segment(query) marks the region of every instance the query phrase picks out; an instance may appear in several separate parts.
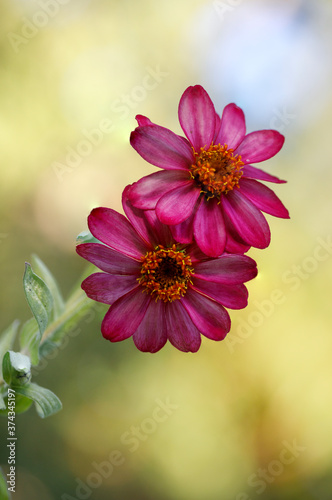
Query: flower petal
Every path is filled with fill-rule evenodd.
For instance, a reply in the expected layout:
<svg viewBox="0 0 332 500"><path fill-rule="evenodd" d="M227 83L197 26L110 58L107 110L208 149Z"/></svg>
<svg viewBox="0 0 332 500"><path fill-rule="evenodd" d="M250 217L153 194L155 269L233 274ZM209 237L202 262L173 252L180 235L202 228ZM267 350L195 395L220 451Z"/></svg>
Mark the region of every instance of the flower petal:
<svg viewBox="0 0 332 500"><path fill-rule="evenodd" d="M215 134L215 111L214 106L209 96L202 86L197 85L195 86L188 87L181 97L179 105L179 119L181 126L187 137L196 151L205 146L209 147Z"/></svg>
<svg viewBox="0 0 332 500"><path fill-rule="evenodd" d="M252 279L257 275L257 266L255 261L251 258L247 256L241 255L224 254L217 259L211 259L206 261L200 262L195 265L194 276L203 280L230 285L243 283Z"/></svg>
<svg viewBox="0 0 332 500"><path fill-rule="evenodd" d="M81 286L89 298L99 302L111 305L119 298L135 288L139 287L136 275L112 275L104 273L94 273L86 278L82 283Z"/></svg>
<svg viewBox="0 0 332 500"><path fill-rule="evenodd" d="M168 338L172 345L181 351L186 352L195 352L199 349L201 342L201 336L199 331L193 323L184 307L182 307L180 300L176 300L171 303L167 304L165 309L166 315L167 332Z"/></svg>
<svg viewBox="0 0 332 500"><path fill-rule="evenodd" d="M208 338L216 341L224 339L229 330L231 325L229 316L225 308L220 304L189 288L188 289L186 295L181 299L181 303L188 313L193 322L200 332Z"/></svg>
<svg viewBox="0 0 332 500"><path fill-rule="evenodd" d="M148 162L158 167L166 169L178 169L187 170L189 166L193 163L193 153L189 144L178 136L168 129L154 124L138 127L131 133L130 142L134 149Z"/></svg>
<svg viewBox="0 0 332 500"><path fill-rule="evenodd" d="M227 143L228 149L236 149L245 137L246 128L245 121L245 117L242 109L235 104L231 103L224 108L221 120L220 129L215 140L216 144L220 143L222 145Z"/></svg>
<svg viewBox="0 0 332 500"><path fill-rule="evenodd" d="M165 246L170 246L174 243L174 239L171 232L170 227L160 222L156 214L156 210L148 210L144 212L144 214L146 219L151 228L151 232L153 232L153 236L150 242L154 244L152 245L155 247L161 244Z"/></svg>
<svg viewBox="0 0 332 500"><path fill-rule="evenodd" d="M192 280L192 284L191 287L195 290L215 300L219 303L226 307L233 309L240 309L246 307L248 300L248 292L246 288L243 284L232 285L228 285L221 283L216 283L209 281L202 280L194 276Z"/></svg>
<svg viewBox="0 0 332 500"><path fill-rule="evenodd" d="M216 257L222 254L224 250L226 242L226 235L224 219L216 198L214 198L207 201L204 198L198 209L194 221L194 236L197 243L201 250L207 255L211 257Z"/></svg>
<svg viewBox="0 0 332 500"><path fill-rule="evenodd" d="M195 186L193 180L178 188L171 190L161 197L156 206L156 213L161 222L168 225L179 224L188 218L191 214L200 195L200 188Z"/></svg>
<svg viewBox="0 0 332 500"><path fill-rule="evenodd" d="M144 177L132 185L128 193L129 199L134 206L146 210L155 208L156 204L162 195L175 188L180 187L187 183L190 178L188 171L178 170L162 170L164 171L159 171Z"/></svg>
<svg viewBox="0 0 332 500"><path fill-rule="evenodd" d="M151 301L141 322L133 336L133 341L138 349L144 352L149 352L153 353L159 351L165 344L167 340L167 331L165 313L165 305L161 300L157 301L151 300Z"/></svg>
<svg viewBox="0 0 332 500"><path fill-rule="evenodd" d="M282 147L284 142L284 136L275 130L262 130L250 133L246 135L239 147L236 149L235 154L241 155L242 161L246 164L264 161L272 157L278 153Z"/></svg>
<svg viewBox="0 0 332 500"><path fill-rule="evenodd" d="M214 145L215 144L217 144L216 139L218 135L221 123L221 117L217 114L219 113L215 112L215 132L213 140Z"/></svg>
<svg viewBox="0 0 332 500"><path fill-rule="evenodd" d="M105 338L113 342L124 340L128 338L134 334L143 319L147 309L151 301L151 296L144 293L142 293L142 288L138 287L120 298L110 307L103 320L101 328L102 333Z"/></svg>
<svg viewBox="0 0 332 500"><path fill-rule="evenodd" d="M171 232L174 239L178 242L184 244L189 244L193 242L193 220L194 222L195 211L194 210L190 216L187 219L180 223L175 225L170 226Z"/></svg>
<svg viewBox="0 0 332 500"><path fill-rule="evenodd" d="M271 189L257 181L250 179L241 179L241 192L259 209L271 215L282 218L289 218L289 212Z"/></svg>
<svg viewBox="0 0 332 500"><path fill-rule="evenodd" d="M268 224L265 218L258 208L247 198L239 192L242 190L233 190L222 198L222 204L225 215L229 218L230 223L233 224L234 228L242 239L251 246L258 248L266 248L270 242L270 232Z"/></svg>
<svg viewBox="0 0 332 500"><path fill-rule="evenodd" d="M143 115L138 114L136 117L135 117L137 121L139 126L144 126L153 125L153 122L148 118Z"/></svg>
<svg viewBox="0 0 332 500"><path fill-rule="evenodd" d="M250 248L250 245L249 245L242 241L240 237L236 238L233 236L231 226L227 228L227 239L225 248L225 252L233 254L243 254L247 252Z"/></svg>
<svg viewBox="0 0 332 500"><path fill-rule="evenodd" d="M99 240L115 250L135 259L140 260L141 256L146 254L148 247L139 236L130 223L123 215L109 208L100 207L93 210L92 211L88 218L88 223L91 233Z"/></svg>
<svg viewBox="0 0 332 500"><path fill-rule="evenodd" d="M189 245L186 249L186 253L191 256L190 257L192 264L194 265L199 262L209 260L209 259L206 254L202 252L202 251L198 246L196 242L194 241L193 243Z"/></svg>
<svg viewBox="0 0 332 500"><path fill-rule="evenodd" d="M131 185L127 185L123 191L122 196L122 204L125 214L132 225L146 243L148 247L152 241L154 237L152 229L145 217L145 211L139 208L134 207L129 198L129 194L131 189Z"/></svg>
<svg viewBox="0 0 332 500"><path fill-rule="evenodd" d="M245 178L251 178L264 181L276 183L286 183L287 181L279 179L280 178L271 175L262 170L257 168L250 165L245 165L241 168L243 168L243 175L242 179Z"/></svg>
<svg viewBox="0 0 332 500"><path fill-rule="evenodd" d="M96 243L87 243L83 244L77 245L76 252L81 256L96 266L103 271L111 274L126 275L139 273L139 265L138 261L124 255L111 249L104 245Z"/></svg>

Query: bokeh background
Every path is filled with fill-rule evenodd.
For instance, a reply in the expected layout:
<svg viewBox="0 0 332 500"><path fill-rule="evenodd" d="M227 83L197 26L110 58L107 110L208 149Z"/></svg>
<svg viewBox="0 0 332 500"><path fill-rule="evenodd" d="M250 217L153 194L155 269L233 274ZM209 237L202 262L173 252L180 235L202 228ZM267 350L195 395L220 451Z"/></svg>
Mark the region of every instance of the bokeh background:
<svg viewBox="0 0 332 500"><path fill-rule="evenodd" d="M331 305L332 291L331 162L332 2L327 0L182 0L1 0L0 91L0 217L1 329L6 328L16 317L23 322L31 316L22 289L23 264L35 253L49 266L67 297L86 266L74 252L76 235L86 229L86 218L92 207L105 205L121 211L121 189L156 169L142 160L128 144L136 113L147 115L153 121L181 133L177 117L178 100L187 86L200 83L207 89L220 113L226 104L234 101L245 110L248 131L273 127L287 136L283 150L262 167L289 182L274 188L290 211L291 221L268 218L273 234L269 249L249 251L259 265L259 277L249 284L250 300L246 310L231 311L232 329L226 341L217 344L205 338L197 354L184 354L168 345L155 355L139 353L131 339L117 345L106 342L100 334L100 322L107 307L101 306L81 321L78 330L33 379L54 391L64 403L61 413L41 421L33 408L17 418L17 490L15 500L121 499L150 500L252 500L329 500L332 492L332 367ZM7 472L6 419L1 424L1 463Z"/></svg>

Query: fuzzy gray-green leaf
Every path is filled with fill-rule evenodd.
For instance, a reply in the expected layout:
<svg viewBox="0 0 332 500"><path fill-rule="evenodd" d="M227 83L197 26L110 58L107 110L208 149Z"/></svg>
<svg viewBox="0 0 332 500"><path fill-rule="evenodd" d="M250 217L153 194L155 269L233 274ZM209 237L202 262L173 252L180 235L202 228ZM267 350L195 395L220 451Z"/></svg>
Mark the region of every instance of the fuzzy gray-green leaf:
<svg viewBox="0 0 332 500"><path fill-rule="evenodd" d="M21 349L28 352L30 356L33 365L37 365L39 361L39 346L41 337L38 325L34 317L28 320L22 327L20 334L20 345Z"/></svg>
<svg viewBox="0 0 332 500"><path fill-rule="evenodd" d="M54 320L63 312L64 308L64 301L58 285L56 280L48 268L45 264L37 255L33 254L32 257L32 261L34 270L37 274L45 283L48 287L51 293L53 300L53 306Z"/></svg>
<svg viewBox="0 0 332 500"><path fill-rule="evenodd" d="M29 385L15 389L17 393L27 397L35 402L37 412L41 418L47 417L61 410L62 406L61 402L57 396L51 391L36 384L32 383Z"/></svg>
<svg viewBox="0 0 332 500"><path fill-rule="evenodd" d="M40 339L48 324L53 306L53 301L51 293L45 282L33 272L30 264L26 262L26 265L23 282L25 294L29 305L34 316L35 317L39 327Z"/></svg>

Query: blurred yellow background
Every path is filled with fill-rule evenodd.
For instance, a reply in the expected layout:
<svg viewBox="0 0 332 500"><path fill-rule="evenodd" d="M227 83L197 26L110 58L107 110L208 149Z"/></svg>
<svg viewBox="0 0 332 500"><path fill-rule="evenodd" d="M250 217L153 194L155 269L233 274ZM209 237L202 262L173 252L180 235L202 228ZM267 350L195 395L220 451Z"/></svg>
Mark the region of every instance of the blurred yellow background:
<svg viewBox="0 0 332 500"><path fill-rule="evenodd" d="M275 128L286 136L285 146L278 155L261 166L289 183L273 187L291 213L291 221L268 218L273 239L268 249L248 252L258 263L259 275L249 286L249 306L241 311L231 311L232 329L226 340L217 344L205 338L197 354L185 354L168 345L156 354L142 354L130 340L114 345L101 338L100 323L107 306L100 306L81 322L78 330L33 379L54 391L63 402L64 410L43 422L32 409L17 418L17 500L119 499L148 500L254 500L330 500L332 489L332 367L331 305L332 287L331 115L332 111L331 74L332 2L327 0L214 0L137 0L1 0L0 136L1 152L0 189L1 329L17 318L23 322L31 316L22 289L24 264L34 252L48 265L67 296L87 264L75 254L75 236L86 228L86 218L92 207L105 205L121 211L121 189L157 169L143 161L128 143L137 112L181 135L177 114L179 98L187 86L200 83L207 90L220 113L228 102L236 102L245 111L248 131ZM0 464L7 470L7 450L1 446ZM2 436L6 436L6 419L0 422Z"/></svg>

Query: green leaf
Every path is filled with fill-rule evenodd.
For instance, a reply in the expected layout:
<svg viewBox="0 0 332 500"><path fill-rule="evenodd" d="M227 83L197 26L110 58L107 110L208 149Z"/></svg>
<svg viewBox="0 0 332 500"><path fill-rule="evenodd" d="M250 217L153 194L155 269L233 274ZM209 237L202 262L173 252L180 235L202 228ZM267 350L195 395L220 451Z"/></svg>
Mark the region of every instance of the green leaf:
<svg viewBox="0 0 332 500"><path fill-rule="evenodd" d="M61 410L62 406L61 402L57 396L53 392L34 383L30 383L29 385L16 388L15 389L16 392L34 401L36 408L37 412L41 418L47 417Z"/></svg>
<svg viewBox="0 0 332 500"><path fill-rule="evenodd" d="M4 398L0 392L0 410L5 410L6 408L6 404Z"/></svg>
<svg viewBox="0 0 332 500"><path fill-rule="evenodd" d="M54 320L63 312L64 308L64 301L57 282L51 272L43 262L37 255L33 254L32 257L33 268L38 275L45 283L48 287L50 291L53 298L53 306Z"/></svg>
<svg viewBox="0 0 332 500"><path fill-rule="evenodd" d="M33 365L37 365L39 361L39 345L41 340L41 336L39 330L38 325L35 318L31 318L23 325L20 334L20 344L21 350L27 350L30 356Z"/></svg>
<svg viewBox="0 0 332 500"><path fill-rule="evenodd" d="M17 353L12 351L7 351L3 359L2 368L3 373L3 377L6 383L13 388L19 387L25 385L29 383L31 379L31 362L29 357L21 353Z"/></svg>
<svg viewBox="0 0 332 500"><path fill-rule="evenodd" d="M8 350L12 349L17 332L19 324L19 320L15 320L1 335L0 340L0 359L1 361L4 355Z"/></svg>
<svg viewBox="0 0 332 500"><path fill-rule="evenodd" d="M39 327L39 334L36 341L40 340L48 324L53 306L53 301L51 293L48 287L42 279L33 272L30 264L26 262L26 265L23 282L25 294L29 305Z"/></svg>
<svg viewBox="0 0 332 500"><path fill-rule="evenodd" d="M23 413L29 409L33 402L32 400L27 398L24 396L15 393L15 413L18 414ZM6 409L8 402L8 396L6 393L6 396L2 399L4 399L5 407L4 409L0 409L0 416L7 416L8 414L8 410Z"/></svg>
<svg viewBox="0 0 332 500"><path fill-rule="evenodd" d="M85 316L87 322L91 322L95 316L94 308L96 303L87 297L84 292L81 291L76 300L66 304L66 309L62 315L54 322L49 326L46 332L47 336L42 342L39 347L39 356L42 357L46 355L53 350L60 346L65 336L72 333L81 331L79 324L80 320Z"/></svg>
<svg viewBox="0 0 332 500"><path fill-rule="evenodd" d="M76 244L89 243L93 242L96 243L100 243L100 241L93 236L90 231L85 230L87 231L83 231L77 236L76 240Z"/></svg>
<svg viewBox="0 0 332 500"><path fill-rule="evenodd" d="M0 499L3 500L9 500L11 499L11 495L9 491L8 492L7 482L3 471L1 467L0 468Z"/></svg>

